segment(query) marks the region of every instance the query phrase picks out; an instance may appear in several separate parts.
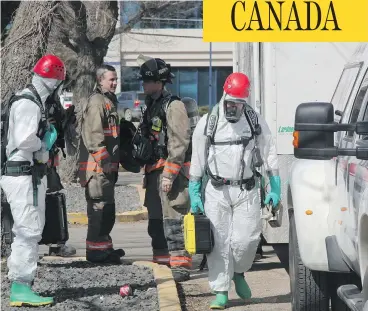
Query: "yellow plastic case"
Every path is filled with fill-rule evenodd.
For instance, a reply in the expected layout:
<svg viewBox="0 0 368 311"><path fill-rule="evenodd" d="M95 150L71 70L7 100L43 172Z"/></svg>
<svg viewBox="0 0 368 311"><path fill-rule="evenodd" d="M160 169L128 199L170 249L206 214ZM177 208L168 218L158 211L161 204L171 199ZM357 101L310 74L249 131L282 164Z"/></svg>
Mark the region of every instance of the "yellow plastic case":
<svg viewBox="0 0 368 311"><path fill-rule="evenodd" d="M193 255L196 254L208 254L212 251L214 243L213 233L211 229L210 221L205 215L201 214L192 214L190 213L184 216L184 236L185 248L188 253Z"/></svg>

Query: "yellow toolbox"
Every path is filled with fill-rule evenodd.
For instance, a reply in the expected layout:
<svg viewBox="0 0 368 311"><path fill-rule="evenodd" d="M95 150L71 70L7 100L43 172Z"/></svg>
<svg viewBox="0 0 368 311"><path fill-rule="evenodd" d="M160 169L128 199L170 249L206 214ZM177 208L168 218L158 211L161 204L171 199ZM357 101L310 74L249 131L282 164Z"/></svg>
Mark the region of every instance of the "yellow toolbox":
<svg viewBox="0 0 368 311"><path fill-rule="evenodd" d="M185 248L188 253L193 255L196 254L207 254L211 253L214 244L214 240L213 233L211 227L210 221L205 215L201 214L193 214L189 213L184 216L184 236Z"/></svg>

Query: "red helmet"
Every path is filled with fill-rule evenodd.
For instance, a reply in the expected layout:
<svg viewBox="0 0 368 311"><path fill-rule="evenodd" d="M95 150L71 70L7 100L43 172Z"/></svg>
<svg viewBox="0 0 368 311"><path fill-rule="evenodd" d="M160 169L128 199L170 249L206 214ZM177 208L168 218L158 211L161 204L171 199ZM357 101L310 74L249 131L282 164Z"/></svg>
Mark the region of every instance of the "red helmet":
<svg viewBox="0 0 368 311"><path fill-rule="evenodd" d="M226 80L223 88L226 94L236 98L248 98L249 96L250 83L249 79L245 74L237 72L236 72L229 75Z"/></svg>
<svg viewBox="0 0 368 311"><path fill-rule="evenodd" d="M44 78L48 78L60 80L62 81L65 80L66 73L65 66L62 60L58 57L54 55L49 54L44 56L38 61L33 69L33 72L40 76Z"/></svg>

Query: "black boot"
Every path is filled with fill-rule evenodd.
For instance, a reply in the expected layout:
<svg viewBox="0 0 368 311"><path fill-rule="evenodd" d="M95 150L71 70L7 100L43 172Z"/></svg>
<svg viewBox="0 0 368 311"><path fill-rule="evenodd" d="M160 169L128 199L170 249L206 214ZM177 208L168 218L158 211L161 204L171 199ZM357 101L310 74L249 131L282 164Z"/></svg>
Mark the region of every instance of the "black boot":
<svg viewBox="0 0 368 311"><path fill-rule="evenodd" d="M208 270L207 259L207 258L205 254L204 253L203 258L200 264L199 269L201 271L203 271L206 267Z"/></svg>
<svg viewBox="0 0 368 311"><path fill-rule="evenodd" d="M183 267L175 266L173 267L171 267L171 269L175 282L182 282L186 281L190 279L190 273L188 269Z"/></svg>
<svg viewBox="0 0 368 311"><path fill-rule="evenodd" d="M263 258L263 253L261 241L258 246L257 251L255 256L254 261L257 261Z"/></svg>
<svg viewBox="0 0 368 311"><path fill-rule="evenodd" d="M72 256L76 254L76 249L72 246L68 246L64 244L60 244L56 247L49 247L49 256L53 256L68 257Z"/></svg>

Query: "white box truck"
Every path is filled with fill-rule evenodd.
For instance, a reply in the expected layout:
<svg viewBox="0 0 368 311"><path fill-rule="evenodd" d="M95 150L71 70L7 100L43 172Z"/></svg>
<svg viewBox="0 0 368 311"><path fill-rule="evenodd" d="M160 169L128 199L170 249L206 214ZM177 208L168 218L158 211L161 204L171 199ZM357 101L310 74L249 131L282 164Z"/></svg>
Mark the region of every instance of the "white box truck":
<svg viewBox="0 0 368 311"><path fill-rule="evenodd" d="M277 150L279 155L280 175L282 182L282 200L283 210L281 227L271 227L267 221L263 221L263 235L268 244L272 244L279 256L283 254L287 256L287 247L289 240L289 227L287 194L289 170L294 160L292 140L293 142L294 120L296 108L299 104L304 102L323 101L330 102L344 67L356 49L359 43L234 43L233 72L242 72L250 76L251 84L250 104L255 110L264 116L277 142Z"/></svg>

